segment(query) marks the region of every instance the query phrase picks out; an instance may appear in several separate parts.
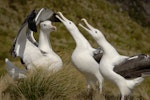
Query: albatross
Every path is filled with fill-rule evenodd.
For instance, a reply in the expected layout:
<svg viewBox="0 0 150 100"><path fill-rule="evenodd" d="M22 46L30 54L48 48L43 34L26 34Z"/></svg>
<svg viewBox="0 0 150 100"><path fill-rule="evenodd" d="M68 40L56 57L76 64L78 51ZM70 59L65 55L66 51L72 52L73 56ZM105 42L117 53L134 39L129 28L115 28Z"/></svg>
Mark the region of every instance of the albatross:
<svg viewBox="0 0 150 100"><path fill-rule="evenodd" d="M40 12L36 15L34 11L33 10L25 20L20 29L16 38L15 37L14 43L10 51L11 55L15 57L17 56L21 58L21 60L26 67L28 69L32 69L40 67L45 68L47 69L45 70L49 70L58 71L62 66L62 61L60 57L54 52L51 46L51 44L49 40L49 36L52 31L56 30L56 27L52 25L52 24L49 18L45 18L45 20L43 17L39 17L40 15L42 16L46 16L41 14L42 11L40 10L41 12ZM36 26L37 20L40 24L40 33L38 46L37 44L36 46L34 42L36 42L33 36L33 33L32 29L37 29L36 28ZM50 12L51 16L52 18L53 13L54 12ZM31 26L33 28L31 29L30 30ZM40 19L43 18L43 20ZM36 19L36 21L33 20Z"/></svg>
<svg viewBox="0 0 150 100"><path fill-rule="evenodd" d="M97 60L97 61L94 59L101 58L102 54L102 50L100 49L96 49L92 48L88 41L86 39L78 29L76 25L71 21L64 17L62 13L60 12L57 13L59 14L55 16L61 21L72 36L74 39L76 43L76 45L75 49L72 54L71 59L72 57L72 61L75 66L85 77L87 81L87 85L88 91L89 91L91 87L91 83L95 83L98 79L99 84L100 94L102 91L102 86L103 78L99 70L99 61L101 60ZM95 55L99 55L100 56L95 56Z"/></svg>
<svg viewBox="0 0 150 100"><path fill-rule="evenodd" d="M129 98L131 92L134 88L135 86L140 84L144 79L146 76L150 76L150 59L149 55L141 54L136 55L132 56L126 56L120 55L117 51L105 38L101 31L95 28L88 23L86 19L82 19L83 23L84 22L87 27L86 27L81 24L79 24L82 28L86 30L96 41L101 47L103 50L103 55L100 62L99 69L102 75L106 78L112 82L116 84L119 89L121 93L121 100L123 100L127 97Z"/></svg>
<svg viewBox="0 0 150 100"><path fill-rule="evenodd" d="M59 19L58 19L54 16L56 15L52 10L45 8L41 8L37 13L35 10L31 11L31 13L27 16L22 24L22 25L19 31L21 31L23 28L28 26L28 27L30 30L26 31L28 30L24 30L22 31L27 32L27 36L28 40L34 44L34 45L38 46L38 42L34 39L33 32L37 32L37 25L41 22L48 20L50 20L52 22L60 22ZM17 43L17 38L18 38L21 32L18 32L18 33L15 39L14 40L13 44L10 50L11 55L14 57L18 56L17 55L17 53L16 55L14 51L15 47L16 43L17 45L16 41ZM31 29L33 31L30 31Z"/></svg>
<svg viewBox="0 0 150 100"><path fill-rule="evenodd" d="M25 53L23 59L23 60L26 64L28 69L32 68L33 66L38 67L48 68L48 70L53 71L51 70L55 71L59 71L57 70L61 69L62 65L62 61L60 57L53 51L51 44L49 40L50 36L50 32L54 31L55 29L56 31L56 27L51 24L51 21L45 21L40 23L40 30L39 43L38 47L34 46L31 42L27 40L28 44L30 44L25 47ZM34 51L31 51L32 50ZM29 60L30 59L32 60Z"/></svg>

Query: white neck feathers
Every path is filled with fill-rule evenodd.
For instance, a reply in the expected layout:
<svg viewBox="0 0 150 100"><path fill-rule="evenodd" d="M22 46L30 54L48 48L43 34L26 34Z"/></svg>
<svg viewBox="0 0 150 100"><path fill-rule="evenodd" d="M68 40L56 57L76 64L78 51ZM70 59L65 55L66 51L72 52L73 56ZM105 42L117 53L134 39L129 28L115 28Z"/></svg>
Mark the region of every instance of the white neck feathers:
<svg viewBox="0 0 150 100"><path fill-rule="evenodd" d="M85 47L86 48L91 47L91 46L84 36L82 35L78 29L74 29L76 30L69 31L74 39L76 43L77 47L83 47L81 48Z"/></svg>
<svg viewBox="0 0 150 100"><path fill-rule="evenodd" d="M50 39L49 34L51 34L45 31L40 30L39 42L39 46L40 50L41 50L45 52L51 52L52 50L52 49L49 39L49 37Z"/></svg>
<svg viewBox="0 0 150 100"><path fill-rule="evenodd" d="M119 55L115 48L105 39L105 37L102 38L97 41L97 42L102 48L104 52L104 54L111 56L115 56Z"/></svg>

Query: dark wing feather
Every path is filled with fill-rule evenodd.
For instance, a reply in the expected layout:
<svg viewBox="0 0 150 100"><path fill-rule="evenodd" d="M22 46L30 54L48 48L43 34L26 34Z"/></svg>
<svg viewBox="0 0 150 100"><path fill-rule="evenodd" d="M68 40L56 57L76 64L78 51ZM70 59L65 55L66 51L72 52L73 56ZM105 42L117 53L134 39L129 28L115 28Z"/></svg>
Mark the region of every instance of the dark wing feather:
<svg viewBox="0 0 150 100"><path fill-rule="evenodd" d="M29 29L30 29L35 32L37 32L37 30L36 25L34 20L36 16L36 13L34 9L27 17L26 20L27 20Z"/></svg>
<svg viewBox="0 0 150 100"><path fill-rule="evenodd" d="M27 23L23 23L20 29L19 30L18 34L17 35L14 40L9 52L10 52L10 54L14 57L16 57L15 48L17 40L17 39L22 32L25 32L25 29L27 25Z"/></svg>
<svg viewBox="0 0 150 100"><path fill-rule="evenodd" d="M50 17L50 21L55 22L62 22L56 17L56 13L55 13Z"/></svg>
<svg viewBox="0 0 150 100"><path fill-rule="evenodd" d="M114 70L115 72L119 74L125 78L136 78L141 76L143 74L141 73L150 72L150 57L148 55L140 54L136 56L138 56L138 57L134 59L126 59L125 61L118 65L115 65Z"/></svg>
<svg viewBox="0 0 150 100"><path fill-rule="evenodd" d="M28 28L26 35L27 35L27 39L37 47L38 47L38 42L34 39L33 38L35 37L31 36L31 32L33 32L29 29Z"/></svg>
<svg viewBox="0 0 150 100"><path fill-rule="evenodd" d="M44 9L40 15L39 17L40 21L51 20L49 21L56 22L62 22L54 15L56 15L52 10L45 8Z"/></svg>
<svg viewBox="0 0 150 100"><path fill-rule="evenodd" d="M37 32L37 29L36 24L37 26L40 22L44 21L49 20L52 22L60 22L60 20L54 15L56 15L52 10L45 8L43 8L39 10L36 14L36 16L34 13L33 17L32 15L30 20L29 18L29 23L28 24L30 25L28 25L31 30L35 32ZM34 17L34 21L33 19ZM35 18L36 17L38 18Z"/></svg>
<svg viewBox="0 0 150 100"><path fill-rule="evenodd" d="M60 20L57 17L55 17L56 14L52 10L46 8L42 8L43 9L42 11L38 17L36 22L37 22L38 25L41 22L46 20L49 20L53 22L60 22ZM38 15L39 12L37 14ZM40 10L39 11L40 11Z"/></svg>
<svg viewBox="0 0 150 100"><path fill-rule="evenodd" d="M17 36L16 36L10 49L10 54L14 57L16 57L15 48L17 40L17 39L19 36L21 34L25 32L27 32L27 27L29 19L33 19L35 16L34 17L35 11L34 9L32 12L31 10L31 13L27 16L23 22L21 27L18 32Z"/></svg>
<svg viewBox="0 0 150 100"><path fill-rule="evenodd" d="M97 48L93 53L93 56L97 63L100 63L100 61L103 55L103 50L101 48Z"/></svg>

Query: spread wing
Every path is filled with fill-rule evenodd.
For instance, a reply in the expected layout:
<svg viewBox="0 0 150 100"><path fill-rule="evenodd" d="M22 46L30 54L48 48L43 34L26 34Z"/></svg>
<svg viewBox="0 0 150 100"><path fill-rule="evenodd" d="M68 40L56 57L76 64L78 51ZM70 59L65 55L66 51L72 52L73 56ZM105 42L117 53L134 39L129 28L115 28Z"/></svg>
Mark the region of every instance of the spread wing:
<svg viewBox="0 0 150 100"><path fill-rule="evenodd" d="M35 16L34 17L35 13L35 10L33 10L25 19L22 24L22 25L19 30L17 36L16 36L10 49L10 54L14 57L16 57L16 53L15 48L19 39L20 37L21 39L21 35L24 34L28 33L27 36L31 38L28 39L32 42L34 43L32 44L38 44L34 38L33 36L33 32L31 31L29 31L28 26L28 21L29 19L33 19Z"/></svg>
<svg viewBox="0 0 150 100"><path fill-rule="evenodd" d="M135 78L139 77L144 73L150 72L150 57L146 55L142 54L139 54L139 55L128 57L130 58L125 59L125 61L124 61L118 65L115 65L114 70L115 72L119 74L125 78Z"/></svg>
<svg viewBox="0 0 150 100"><path fill-rule="evenodd" d="M35 20L37 26L40 22L47 20L49 20L53 22L60 22L60 20L56 17L54 16L56 15L52 10L45 8L43 8L39 10L37 14Z"/></svg>

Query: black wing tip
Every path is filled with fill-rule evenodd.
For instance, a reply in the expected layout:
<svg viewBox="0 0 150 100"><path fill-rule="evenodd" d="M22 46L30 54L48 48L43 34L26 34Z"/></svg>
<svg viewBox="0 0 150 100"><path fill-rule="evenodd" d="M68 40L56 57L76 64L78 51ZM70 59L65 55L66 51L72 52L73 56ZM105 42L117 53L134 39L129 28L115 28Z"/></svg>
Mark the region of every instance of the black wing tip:
<svg viewBox="0 0 150 100"><path fill-rule="evenodd" d="M34 20L36 16L36 11L34 10L36 9L32 10L30 14L28 15L27 20L29 29L35 32L37 32L37 29L36 24Z"/></svg>
<svg viewBox="0 0 150 100"><path fill-rule="evenodd" d="M35 22L34 21L32 22L28 22L28 25L29 29L33 31L33 32L37 32L37 27Z"/></svg>
<svg viewBox="0 0 150 100"><path fill-rule="evenodd" d="M52 17L51 15L50 21L55 22L62 22L55 16L58 14L54 13L53 13Z"/></svg>
<svg viewBox="0 0 150 100"><path fill-rule="evenodd" d="M32 10L30 14L29 14L27 18L28 24L29 29L33 31L33 32L37 32L37 28L36 23L34 20L37 14L35 10L36 9ZM47 20L50 20L52 22L61 22L56 16L57 14L51 10L53 13L52 16ZM46 11L46 9L50 10L51 9L46 8L42 8L40 9L45 9Z"/></svg>

